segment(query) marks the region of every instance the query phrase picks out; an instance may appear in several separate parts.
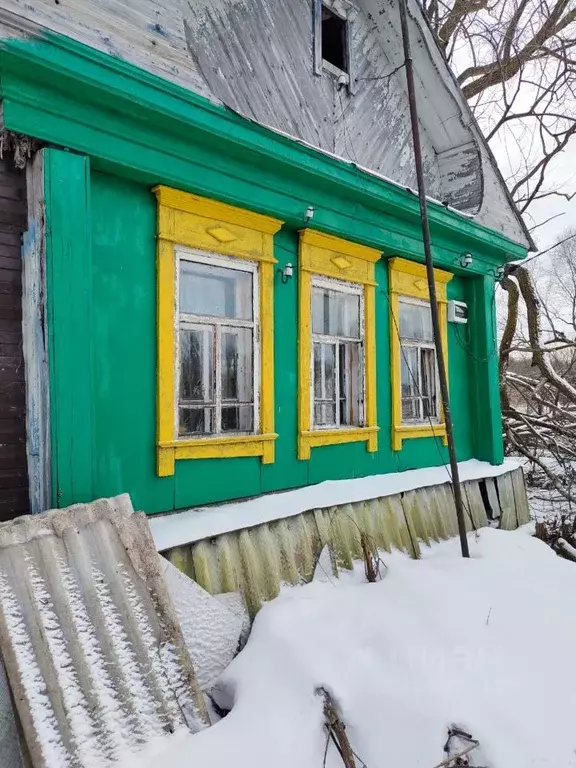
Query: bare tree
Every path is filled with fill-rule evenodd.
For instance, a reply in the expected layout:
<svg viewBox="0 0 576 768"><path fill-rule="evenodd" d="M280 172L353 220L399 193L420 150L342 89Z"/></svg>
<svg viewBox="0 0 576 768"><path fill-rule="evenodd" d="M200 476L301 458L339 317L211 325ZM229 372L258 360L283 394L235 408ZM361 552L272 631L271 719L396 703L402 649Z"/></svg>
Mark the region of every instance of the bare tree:
<svg viewBox="0 0 576 768"><path fill-rule="evenodd" d="M554 186L548 179L551 163L568 145L576 130L576 6L573 0L422 0L427 17L489 141L508 153L510 172L508 182L513 196L521 212L529 216L531 203L553 195L569 200L576 192ZM533 221L534 228L544 224Z"/></svg>
<svg viewBox="0 0 576 768"><path fill-rule="evenodd" d="M529 266L510 266L501 284L508 295L506 321L500 344L500 386L505 434L509 448L527 458L534 469L558 495L570 504L576 503L576 236L553 249L548 263L540 269L538 280L534 280ZM525 323L521 322L522 309L525 310Z"/></svg>

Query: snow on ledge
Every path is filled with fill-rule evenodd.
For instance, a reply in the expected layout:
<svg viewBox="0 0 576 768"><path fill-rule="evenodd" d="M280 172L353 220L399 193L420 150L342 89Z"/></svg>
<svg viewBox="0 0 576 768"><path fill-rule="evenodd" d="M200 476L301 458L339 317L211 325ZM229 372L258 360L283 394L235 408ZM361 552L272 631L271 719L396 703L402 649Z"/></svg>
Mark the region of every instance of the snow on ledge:
<svg viewBox="0 0 576 768"><path fill-rule="evenodd" d="M297 515L310 510L357 502L450 482L447 466L435 467L349 479L325 482L292 490L263 495L249 500L190 509L166 515L149 516L149 524L158 552L178 546L230 532ZM499 476L521 467L517 461L506 459L502 465L494 465L473 459L459 463L460 480L467 481Z"/></svg>

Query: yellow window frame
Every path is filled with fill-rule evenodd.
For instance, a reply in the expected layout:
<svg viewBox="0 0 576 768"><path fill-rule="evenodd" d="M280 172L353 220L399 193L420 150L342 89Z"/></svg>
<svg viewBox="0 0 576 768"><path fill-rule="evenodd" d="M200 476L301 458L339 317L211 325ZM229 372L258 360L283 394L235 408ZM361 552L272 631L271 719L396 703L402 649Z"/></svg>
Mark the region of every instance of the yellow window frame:
<svg viewBox="0 0 576 768"><path fill-rule="evenodd" d="M401 348L399 326L399 300L404 297L417 299L430 302L430 299L425 266L399 257L393 257L389 262L390 326L392 392L392 446L394 451L400 451L404 440L412 438L433 437L441 438L444 445L447 445L446 430L443 411L441 409L439 423L410 425L402 423L401 380ZM446 368L448 368L447 316L447 285L453 277L451 273L434 268L434 273L443 352Z"/></svg>
<svg viewBox="0 0 576 768"><path fill-rule="evenodd" d="M309 229L300 230L299 250L299 325L298 362L299 375L298 396L299 429L298 440L298 459L308 461L313 447L362 441L366 442L368 452L376 452L378 447L378 433L376 405L375 287L375 263L381 258L381 251ZM364 308L364 371L365 393L364 427L342 427L331 430L313 430L311 419L311 352L312 346L311 297L312 281L314 276L326 277L363 286Z"/></svg>
<svg viewBox="0 0 576 768"><path fill-rule="evenodd" d="M158 186L153 189L158 202L157 283L157 341L158 349L157 388L157 473L160 477L175 475L175 460L252 456L261 457L263 463L274 463L274 395L273 326L274 274L273 236L284 223L276 219L164 186ZM178 439L176 431L176 373L175 369L177 336L176 298L176 249L178 245L257 262L259 267L260 355L260 419L258 434L245 436L219 435L214 437Z"/></svg>

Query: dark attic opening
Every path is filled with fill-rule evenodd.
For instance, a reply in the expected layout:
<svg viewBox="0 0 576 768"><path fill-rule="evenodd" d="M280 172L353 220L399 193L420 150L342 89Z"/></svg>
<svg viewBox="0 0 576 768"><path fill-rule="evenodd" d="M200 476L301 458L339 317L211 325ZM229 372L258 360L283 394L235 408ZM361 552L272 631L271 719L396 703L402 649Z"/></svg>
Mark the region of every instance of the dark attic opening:
<svg viewBox="0 0 576 768"><path fill-rule="evenodd" d="M348 33L346 20L342 18L323 5L322 10L322 57L324 61L329 63L346 73L348 72L347 41L347 35Z"/></svg>

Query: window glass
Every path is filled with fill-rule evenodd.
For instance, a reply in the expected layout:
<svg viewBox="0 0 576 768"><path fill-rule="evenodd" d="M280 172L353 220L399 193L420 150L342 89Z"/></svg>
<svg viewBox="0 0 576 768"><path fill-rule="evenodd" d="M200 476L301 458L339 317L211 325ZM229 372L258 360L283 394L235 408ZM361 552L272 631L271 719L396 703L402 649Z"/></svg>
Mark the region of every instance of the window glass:
<svg viewBox="0 0 576 768"><path fill-rule="evenodd" d="M403 420L412 420L419 419L420 415L419 408L420 404L418 390L418 348L403 347L401 351L401 383L402 405L402 414Z"/></svg>
<svg viewBox="0 0 576 768"><path fill-rule="evenodd" d="M407 422L427 422L438 419L439 415L436 360L433 340L430 305L426 304L417 304L400 300L399 305L400 316L399 321L401 348L401 359L400 364L402 421Z"/></svg>
<svg viewBox="0 0 576 768"><path fill-rule="evenodd" d="M361 335L362 298L361 294L313 284L312 289L313 384L313 428L359 426L362 422L363 385L363 345Z"/></svg>
<svg viewBox="0 0 576 768"><path fill-rule="evenodd" d="M253 433L256 426L254 379L256 326L252 304L253 288L257 273L181 259L180 264L180 289L179 410L178 419L180 436L200 436L234 432L241 433Z"/></svg>
<svg viewBox="0 0 576 768"><path fill-rule="evenodd" d="M358 425L360 421L361 377L360 345L356 343L340 343L339 348L340 406L340 425Z"/></svg>
<svg viewBox="0 0 576 768"><path fill-rule="evenodd" d="M312 319L313 333L335 336L341 336L351 338L360 338L360 295L352 294L317 286L312 288Z"/></svg>
<svg viewBox="0 0 576 768"><path fill-rule="evenodd" d="M237 400L248 402L252 400L253 392L253 380L252 329L244 328L234 329L223 327L221 334L221 395L223 400Z"/></svg>
<svg viewBox="0 0 576 768"><path fill-rule="evenodd" d="M253 315L252 299L253 291L252 283L253 279L252 273L218 266L182 260L180 272L180 311L187 314L207 316L233 318L249 320Z"/></svg>
<svg viewBox="0 0 576 768"><path fill-rule="evenodd" d="M400 301L400 334L403 339L412 339L433 342L433 337L431 313L429 305L415 304L403 301Z"/></svg>
<svg viewBox="0 0 576 768"><path fill-rule="evenodd" d="M420 362L421 367L423 416L426 418L437 418L438 414L437 409L437 386L435 350L431 349L421 349L420 352L421 357Z"/></svg>
<svg viewBox="0 0 576 768"><path fill-rule="evenodd" d="M335 358L336 345L324 343L314 343L314 423L320 426L336 425Z"/></svg>
<svg viewBox="0 0 576 768"><path fill-rule="evenodd" d="M208 327L203 329L181 330L180 339L181 400L189 401L213 401L213 359L214 337L213 328Z"/></svg>

